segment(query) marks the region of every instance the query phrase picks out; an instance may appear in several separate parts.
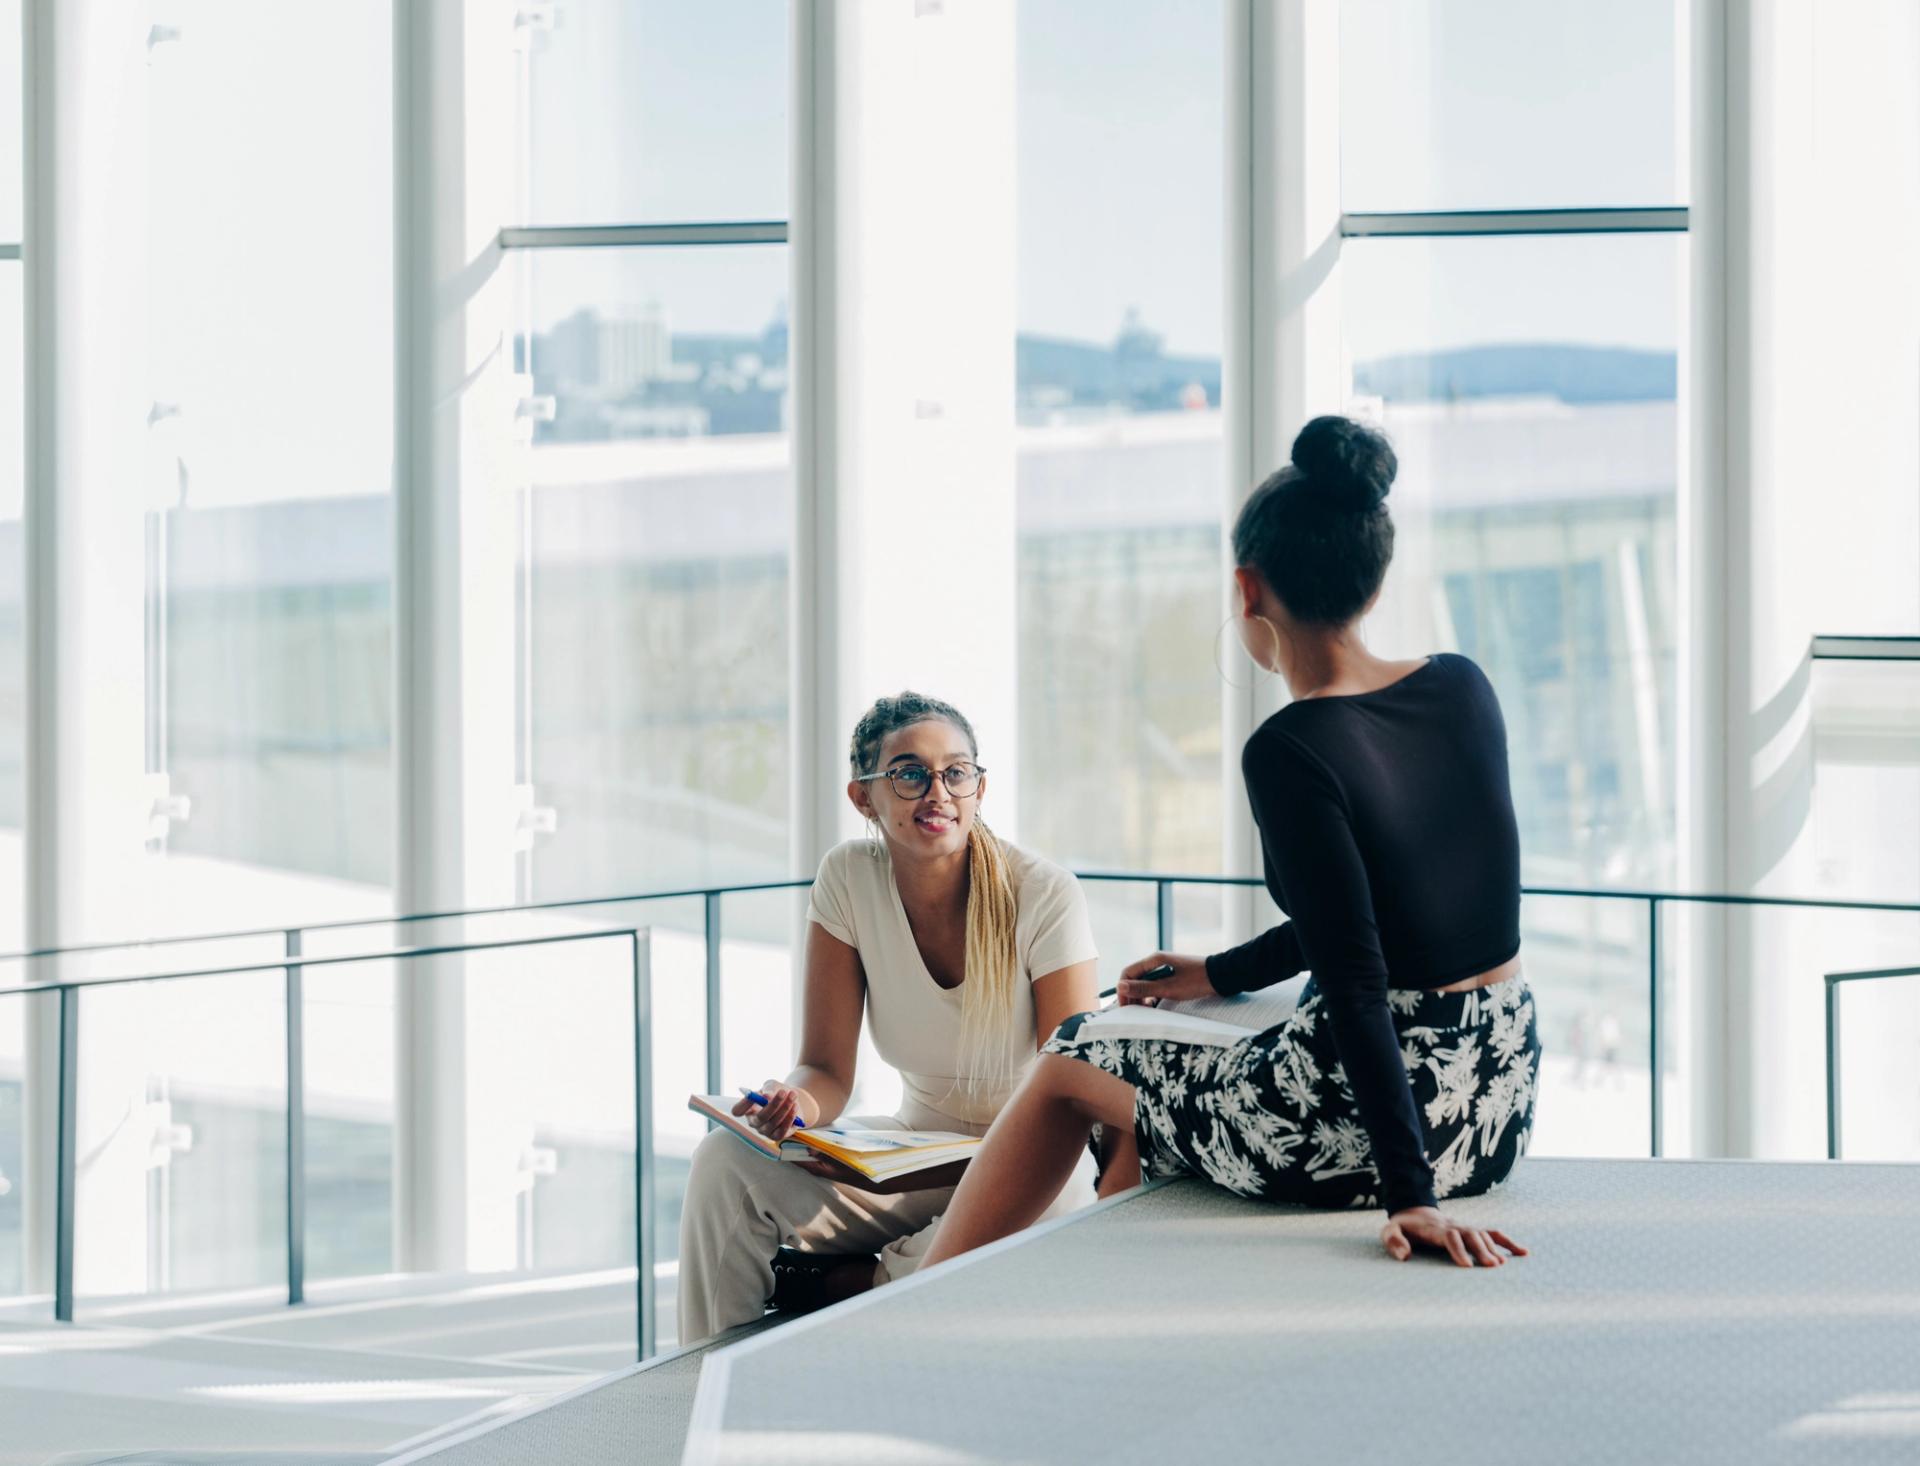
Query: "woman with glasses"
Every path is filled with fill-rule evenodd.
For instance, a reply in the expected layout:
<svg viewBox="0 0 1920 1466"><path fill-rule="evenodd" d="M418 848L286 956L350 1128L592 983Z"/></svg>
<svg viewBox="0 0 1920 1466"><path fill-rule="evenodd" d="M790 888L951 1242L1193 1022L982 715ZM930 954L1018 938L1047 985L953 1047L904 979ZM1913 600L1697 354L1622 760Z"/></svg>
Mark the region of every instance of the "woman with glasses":
<svg viewBox="0 0 1920 1466"><path fill-rule="evenodd" d="M1264 850L1268 891L1291 920L1233 950L1204 957L1157 953L1125 969L1119 989L1122 1005L1243 992L1312 972L1291 1019L1233 1044L1211 1045L1126 1029L1125 1015L1081 1014L1062 1025L968 1169L925 1265L1018 1230L1034 1218L1098 1125L1127 1141L1134 1174L1196 1174L1245 1196L1328 1207L1381 1207L1385 1252L1403 1261L1417 1244L1441 1250L1460 1266L1496 1266L1524 1251L1498 1231L1462 1226L1438 1208L1442 1198L1480 1194L1504 1179L1528 1146L1540 1049L1533 1000L1519 972L1519 854L1501 709L1480 668L1456 654L1393 662L1370 653L1358 625L1380 593L1394 540L1385 500L1398 465L1383 436L1345 418L1319 417L1299 433L1290 463L1252 493L1233 529L1240 636L1253 660L1283 677L1294 699L1257 729L1243 751L1242 771Z"/></svg>
<svg viewBox="0 0 1920 1466"><path fill-rule="evenodd" d="M905 1093L900 1115L856 1119L868 1125L983 1134L1038 1049L1069 1016L1096 1006L1096 952L1082 894L1071 873L997 838L979 817L988 782L968 720L945 702L909 692L876 702L853 730L848 798L868 823L869 837L839 845L823 860L810 896L799 1063L785 1079L761 1084L765 1105L743 1099L735 1109L771 1140L841 1118L852 1090L863 1011L879 1056L899 1071ZM696 1148L683 1211L679 1268L679 1337L685 1344L759 1317L767 1303L814 1307L911 1272L923 1256L953 1187L881 1195L845 1186L765 1156L716 1130ZM1092 1200L1092 1164L1085 1156L1058 1169L1034 1209L1036 1217Z"/></svg>

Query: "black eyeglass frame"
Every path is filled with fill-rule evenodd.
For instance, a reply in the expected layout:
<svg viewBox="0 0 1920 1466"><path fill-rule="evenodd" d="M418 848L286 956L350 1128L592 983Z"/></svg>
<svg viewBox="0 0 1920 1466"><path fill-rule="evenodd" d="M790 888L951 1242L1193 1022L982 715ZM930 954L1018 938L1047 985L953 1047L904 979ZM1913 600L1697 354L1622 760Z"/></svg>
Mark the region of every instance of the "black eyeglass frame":
<svg viewBox="0 0 1920 1466"><path fill-rule="evenodd" d="M918 764L908 764L892 769L855 777L855 782L870 782L881 779L887 780L895 797L907 801L915 801L924 797L931 789L934 776L938 777L950 795L957 799L972 797L977 793L980 780L988 770L984 766L970 763L951 765L944 769L934 770ZM926 775L925 786L917 793L902 793L899 780L916 771ZM972 770L973 776L972 785L964 791L955 789L951 775L964 768Z"/></svg>

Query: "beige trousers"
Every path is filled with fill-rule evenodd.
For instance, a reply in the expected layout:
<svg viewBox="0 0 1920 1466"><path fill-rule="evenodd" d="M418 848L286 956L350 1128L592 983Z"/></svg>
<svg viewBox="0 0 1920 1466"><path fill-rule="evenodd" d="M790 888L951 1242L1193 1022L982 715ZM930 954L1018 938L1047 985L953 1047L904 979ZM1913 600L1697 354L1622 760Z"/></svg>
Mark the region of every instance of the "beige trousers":
<svg viewBox="0 0 1920 1466"><path fill-rule="evenodd" d="M879 1253L878 1281L887 1282L912 1273L925 1253L954 1188L948 1187L883 1196L824 1179L795 1165L760 1154L725 1131L715 1129L696 1146L681 1217L677 1305L679 1343L688 1344L761 1316L773 1290L772 1258L781 1246L822 1253ZM1094 1165L1086 1155L1044 1217L1057 1217L1094 1200ZM896 1117L849 1117L844 1123L896 1129L909 1123ZM951 1120L937 1128L957 1128Z"/></svg>

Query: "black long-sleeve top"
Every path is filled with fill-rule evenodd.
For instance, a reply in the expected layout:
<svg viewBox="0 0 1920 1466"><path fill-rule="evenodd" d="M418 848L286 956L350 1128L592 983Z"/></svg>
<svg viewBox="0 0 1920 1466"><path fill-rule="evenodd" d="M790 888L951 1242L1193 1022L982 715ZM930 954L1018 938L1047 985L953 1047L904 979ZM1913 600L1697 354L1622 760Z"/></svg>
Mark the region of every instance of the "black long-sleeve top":
<svg viewBox="0 0 1920 1466"><path fill-rule="evenodd" d="M1264 851L1266 887L1289 921L1206 961L1210 982L1222 994L1255 990L1308 969L1314 974L1382 1181L1382 1202L1388 1211L1436 1203L1424 1135L1389 1010L1387 990L1439 988L1502 965L1519 951L1519 846L1509 780L1505 726L1494 691L1481 669L1466 657L1444 653L1395 683L1368 693L1294 701L1263 723L1245 746L1241 765Z"/></svg>

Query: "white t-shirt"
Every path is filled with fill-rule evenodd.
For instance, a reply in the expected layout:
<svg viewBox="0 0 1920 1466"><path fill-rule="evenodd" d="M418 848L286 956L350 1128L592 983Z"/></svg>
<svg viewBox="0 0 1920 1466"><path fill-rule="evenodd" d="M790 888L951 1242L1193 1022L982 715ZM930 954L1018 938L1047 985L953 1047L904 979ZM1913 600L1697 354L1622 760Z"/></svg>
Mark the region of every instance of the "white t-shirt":
<svg viewBox="0 0 1920 1466"><path fill-rule="evenodd" d="M933 980L917 948L886 850L866 839L841 844L826 854L811 891L808 918L858 952L865 975L868 1019L875 1049L901 1076L905 1092L902 1119L916 1127L977 1129L991 1122L1011 1093L1012 1085L976 1090L960 1080L963 986L945 990ZM1046 860L1004 844L1017 910L1015 937L1020 967L1028 982L1017 987L1007 1042L1014 1074L1020 1072L1038 1049L1031 981L1098 956L1080 887L1071 873Z"/></svg>

